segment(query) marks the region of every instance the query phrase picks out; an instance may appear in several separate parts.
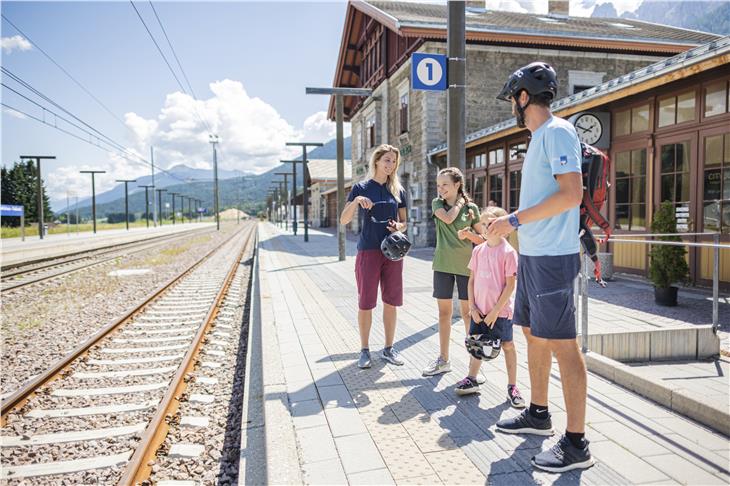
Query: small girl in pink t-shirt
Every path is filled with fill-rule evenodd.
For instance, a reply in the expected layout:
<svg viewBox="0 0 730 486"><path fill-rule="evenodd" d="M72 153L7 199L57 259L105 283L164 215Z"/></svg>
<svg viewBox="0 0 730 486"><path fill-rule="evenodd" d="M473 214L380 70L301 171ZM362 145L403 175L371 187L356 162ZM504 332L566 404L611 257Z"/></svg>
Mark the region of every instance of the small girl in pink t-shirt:
<svg viewBox="0 0 730 486"><path fill-rule="evenodd" d="M507 397L514 408L525 408L525 402L516 386L516 352L513 340L512 314L513 314L518 258L517 252L504 238L486 235L486 228L492 220L507 214L504 209L497 207L487 207L481 214L480 220L483 226L482 235L477 235L467 230L460 232L458 237L471 240L475 245L468 267L472 271L468 283L468 299L471 317L470 335L486 333L486 327L496 328L500 332L508 376ZM460 395L476 393L479 388L476 377L481 364L481 360L470 360L469 375L457 384L456 393Z"/></svg>

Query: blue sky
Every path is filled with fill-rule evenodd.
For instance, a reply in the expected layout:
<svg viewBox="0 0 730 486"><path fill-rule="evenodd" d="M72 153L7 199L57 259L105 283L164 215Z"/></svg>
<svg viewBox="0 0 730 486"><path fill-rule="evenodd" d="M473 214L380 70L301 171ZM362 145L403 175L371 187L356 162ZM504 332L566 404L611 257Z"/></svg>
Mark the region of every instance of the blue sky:
<svg viewBox="0 0 730 486"><path fill-rule="evenodd" d="M285 139L331 135L332 127L321 118L329 100L324 96L305 96L304 86L331 86L346 7L345 2L238 2L206 3L156 2L155 6L198 98L214 106L198 106L208 121L219 120L223 151L221 166L262 172L279 158ZM36 49L3 51L2 65L108 136L148 157L150 142L161 145L156 159L163 167L180 162L201 167L210 160L210 148L198 117L179 113L193 100L183 95L169 102L165 98L179 89L129 2L2 2L2 12L125 122L116 121ZM83 167L101 167L110 171L101 187L112 185L115 178L125 178L148 172L143 168L28 119L21 119L2 110L2 163L9 165L21 154L55 154L59 160L45 164L44 178L56 197L68 188L86 194L89 183L75 172ZM135 3L175 67L176 67L148 2ZM3 102L39 116L43 111L3 88ZM254 132L263 131L258 141L242 144L237 135ZM3 20L2 38L13 37L19 33ZM209 84L218 82L218 95L212 92ZM148 126L155 119L160 123L155 131ZM199 125L186 132L185 123ZM132 120L124 119L127 113L137 114ZM320 112L306 127L304 121ZM16 84L4 77L4 82L15 88ZM270 138L273 131L282 139ZM193 146L189 156L182 153Z"/></svg>
<svg viewBox="0 0 730 486"><path fill-rule="evenodd" d="M148 159L150 144L155 146L156 164L165 168L182 163L193 167L208 168L212 154L202 116L221 137L221 167L260 173L276 165L278 160L296 155L283 144L291 140L326 141L334 136L334 125L325 119L328 97L304 95L304 86L331 86L346 12L346 0L321 2L301 1L172 2L159 0L154 4L199 100L182 93L128 1L66 2L1 2L4 14L115 113L113 118L37 50L25 42L7 22L2 21L2 65L95 128L124 146ZM115 179L133 178L150 172L146 165L129 161L3 109L2 114L2 164L10 165L22 154L56 155L57 161L45 163L44 178L52 199L64 198L67 191L83 196L90 195L88 176L82 177L78 170L97 169L109 171L98 179L100 192L113 187ZM135 4L176 70L174 61L148 1L140 1ZM546 11L547 0L489 0L492 9ZM42 110L2 88L3 102L36 116L42 116ZM589 15L597 0L583 0L570 4L573 15ZM642 0L614 0L619 9L634 9ZM4 82L17 89L16 83L4 76Z"/></svg>

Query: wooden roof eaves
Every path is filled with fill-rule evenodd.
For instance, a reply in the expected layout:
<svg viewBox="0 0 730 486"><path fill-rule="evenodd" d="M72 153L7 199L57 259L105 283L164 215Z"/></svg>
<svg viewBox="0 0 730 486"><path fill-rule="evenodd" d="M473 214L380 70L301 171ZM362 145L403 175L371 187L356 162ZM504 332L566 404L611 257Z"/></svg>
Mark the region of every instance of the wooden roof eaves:
<svg viewBox="0 0 730 486"><path fill-rule="evenodd" d="M396 33L398 33L400 29L400 22L393 16L362 0L350 0L350 5L364 14L374 19Z"/></svg>
<svg viewBox="0 0 730 486"><path fill-rule="evenodd" d="M591 98L581 103L575 104L552 112L557 116L565 118L577 113L588 110L661 86L723 65L730 64L730 53L726 53L670 72L658 77L649 79L635 84L626 86L598 97ZM509 127L466 142L466 148L469 148L503 138L526 130L513 125ZM446 149L430 153L436 155L443 153Z"/></svg>
<svg viewBox="0 0 730 486"><path fill-rule="evenodd" d="M333 83L333 87L337 87L341 82L343 71L343 67L346 62L350 34L352 22L350 21L353 14L352 2L349 2L346 11L345 24L342 35L339 53ZM328 119L334 120L335 116L334 110L335 108L334 96L330 96L328 111Z"/></svg>
<svg viewBox="0 0 730 486"><path fill-rule="evenodd" d="M680 43L648 42L638 42L604 39L534 35L523 33L509 33L482 31L466 31L467 41L498 43L529 44L550 45L558 47L572 47L607 50L628 51L645 53L649 52L665 54L677 54L699 45L695 43L690 44ZM401 26L400 33L406 37L420 37L446 40L446 30L434 27Z"/></svg>

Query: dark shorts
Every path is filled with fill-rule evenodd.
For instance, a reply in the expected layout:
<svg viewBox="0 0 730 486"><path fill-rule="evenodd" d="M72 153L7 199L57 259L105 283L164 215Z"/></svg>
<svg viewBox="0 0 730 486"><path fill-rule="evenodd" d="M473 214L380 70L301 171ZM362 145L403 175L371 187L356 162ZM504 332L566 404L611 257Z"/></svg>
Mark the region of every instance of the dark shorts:
<svg viewBox="0 0 730 486"><path fill-rule="evenodd" d="M509 342L513 341L513 326L512 319L500 317L495 322L494 329L500 334L502 342ZM469 335L482 334L487 332L488 327L484 322L476 323L472 318L471 321L469 331Z"/></svg>
<svg viewBox="0 0 730 486"><path fill-rule="evenodd" d="M453 295L454 283L456 283L459 300L468 300L468 284L469 276L460 275L436 271L433 272L433 297L437 299L452 299Z"/></svg>
<svg viewBox="0 0 730 486"><path fill-rule="evenodd" d="M403 299L403 286L402 282L403 260L397 261L392 261L383 256L382 250L362 250L357 253L355 265L355 273L358 292L359 309L368 310L375 308L377 303L378 285L381 289L382 301L387 304L401 307Z"/></svg>
<svg viewBox="0 0 730 486"><path fill-rule="evenodd" d="M519 256L517 283L513 320L515 324L530 328L531 334L537 337L549 339L574 339L576 335L576 327L574 297L574 281L580 270L580 258L578 254L554 256Z"/></svg>

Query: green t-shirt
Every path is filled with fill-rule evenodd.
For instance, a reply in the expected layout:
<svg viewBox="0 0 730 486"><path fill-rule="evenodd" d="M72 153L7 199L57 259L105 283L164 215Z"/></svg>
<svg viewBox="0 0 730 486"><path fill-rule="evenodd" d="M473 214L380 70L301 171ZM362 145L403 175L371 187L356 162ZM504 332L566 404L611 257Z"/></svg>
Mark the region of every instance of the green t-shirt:
<svg viewBox="0 0 730 486"><path fill-rule="evenodd" d="M464 206L457 217L451 224L447 224L435 216L435 211L441 208L447 210L444 200L438 197L432 200L432 211L436 226L437 241L432 266L433 270L446 273L469 276L470 272L467 266L471 257L473 246L469 239L459 240L457 232L462 229L468 228L479 222L480 215L478 206L472 202ZM474 214L472 219L469 213L470 208Z"/></svg>

